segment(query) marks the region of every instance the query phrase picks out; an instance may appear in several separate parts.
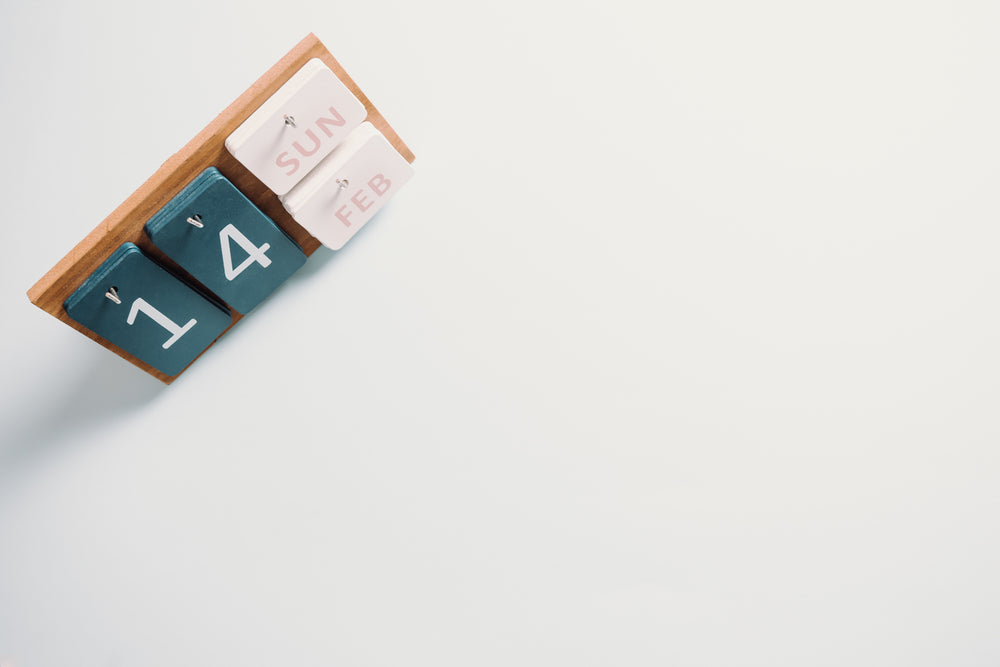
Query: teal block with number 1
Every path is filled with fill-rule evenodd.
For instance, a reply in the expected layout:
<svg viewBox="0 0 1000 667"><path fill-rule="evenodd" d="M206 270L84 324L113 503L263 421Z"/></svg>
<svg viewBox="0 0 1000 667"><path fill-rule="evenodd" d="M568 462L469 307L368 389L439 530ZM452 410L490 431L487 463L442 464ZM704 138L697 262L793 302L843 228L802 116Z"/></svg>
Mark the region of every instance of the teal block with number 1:
<svg viewBox="0 0 1000 667"><path fill-rule="evenodd" d="M177 375L220 335L233 322L230 313L198 292L149 258L133 243L124 243L65 300L64 307L70 318L166 375Z"/></svg>
<svg viewBox="0 0 1000 667"><path fill-rule="evenodd" d="M305 263L306 257L297 244L263 213L213 166L201 173L152 217L144 227L152 243L236 311L243 314L249 312Z"/></svg>

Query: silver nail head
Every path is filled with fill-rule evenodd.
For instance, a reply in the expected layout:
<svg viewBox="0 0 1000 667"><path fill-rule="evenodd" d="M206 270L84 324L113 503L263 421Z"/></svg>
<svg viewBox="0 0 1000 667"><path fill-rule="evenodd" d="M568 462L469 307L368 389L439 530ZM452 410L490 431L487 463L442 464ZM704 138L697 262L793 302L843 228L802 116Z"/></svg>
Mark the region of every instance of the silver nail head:
<svg viewBox="0 0 1000 667"><path fill-rule="evenodd" d="M122 302L118 295L117 287L111 286L104 296L116 304L120 305Z"/></svg>
<svg viewBox="0 0 1000 667"><path fill-rule="evenodd" d="M296 127L296 123L294 117L286 114L283 116L285 125L290 126L294 128Z"/></svg>
<svg viewBox="0 0 1000 667"><path fill-rule="evenodd" d="M202 222L201 215L196 214L187 218L187 222L194 226L198 228L203 228L204 226Z"/></svg>
<svg viewBox="0 0 1000 667"><path fill-rule="evenodd" d="M336 181L339 185L339 189L342 190L348 187L349 185L349 180L345 178L341 179L337 179Z"/></svg>

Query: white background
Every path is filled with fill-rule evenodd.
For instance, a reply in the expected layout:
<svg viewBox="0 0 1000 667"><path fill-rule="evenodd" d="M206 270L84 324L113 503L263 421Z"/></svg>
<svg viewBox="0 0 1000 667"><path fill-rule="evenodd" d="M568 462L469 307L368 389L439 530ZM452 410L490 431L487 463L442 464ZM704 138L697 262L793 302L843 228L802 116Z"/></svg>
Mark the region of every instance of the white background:
<svg viewBox="0 0 1000 667"><path fill-rule="evenodd" d="M512 0L490 4L453 2L25 2L0 4L0 116L3 132L2 347L0 364L0 664L11 667L219 665L635 666L996 665L1000 662L1000 422L1000 277L997 178L1000 173L1000 5L991 1L685 2ZM168 388L29 304L24 292L153 172L309 31L316 32L417 154L415 179L341 252L324 251Z"/></svg>

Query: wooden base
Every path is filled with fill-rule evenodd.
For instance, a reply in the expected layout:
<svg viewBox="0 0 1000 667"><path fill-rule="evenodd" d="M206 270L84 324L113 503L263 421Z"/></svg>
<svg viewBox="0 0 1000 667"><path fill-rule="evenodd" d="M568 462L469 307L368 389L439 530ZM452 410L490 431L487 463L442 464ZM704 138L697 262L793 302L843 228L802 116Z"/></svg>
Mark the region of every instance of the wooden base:
<svg viewBox="0 0 1000 667"><path fill-rule="evenodd" d="M206 168L214 166L262 211L297 241L308 256L321 245L289 216L274 193L269 190L225 149L224 140L255 110L311 58L319 58L343 81L364 105L368 113L367 120L373 123L408 162L413 162L414 155L355 83L314 34L309 34L192 140L162 165L157 171L34 285L26 292L31 302L169 385L176 376L167 376L68 318L62 303L82 282L124 242L132 241L147 254L172 272L195 285L200 284L150 243L143 230L146 221L189 182ZM243 316L234 312L234 325Z"/></svg>

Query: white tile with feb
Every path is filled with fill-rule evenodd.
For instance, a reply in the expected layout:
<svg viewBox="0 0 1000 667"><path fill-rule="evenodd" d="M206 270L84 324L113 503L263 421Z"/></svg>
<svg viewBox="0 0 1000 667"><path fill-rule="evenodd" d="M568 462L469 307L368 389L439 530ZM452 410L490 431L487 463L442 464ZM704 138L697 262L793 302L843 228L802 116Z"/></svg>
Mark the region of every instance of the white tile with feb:
<svg viewBox="0 0 1000 667"><path fill-rule="evenodd" d="M283 195L299 182L357 127L363 122L367 115L365 107L340 79L319 59L311 59L243 122L226 140L225 145L231 154L277 195Z"/></svg>
<svg viewBox="0 0 1000 667"><path fill-rule="evenodd" d="M343 247L413 175L413 168L371 123L365 121L311 173L282 199L283 205L295 220L327 247L336 250Z"/></svg>

